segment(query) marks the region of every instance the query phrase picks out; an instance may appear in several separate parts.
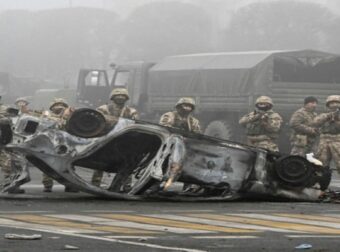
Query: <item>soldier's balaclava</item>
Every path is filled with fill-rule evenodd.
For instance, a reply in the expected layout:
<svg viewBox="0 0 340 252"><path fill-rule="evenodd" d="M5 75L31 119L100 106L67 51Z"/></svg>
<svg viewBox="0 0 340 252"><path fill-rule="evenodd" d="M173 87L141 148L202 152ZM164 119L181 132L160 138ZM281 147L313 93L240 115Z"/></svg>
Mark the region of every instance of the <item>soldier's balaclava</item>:
<svg viewBox="0 0 340 252"><path fill-rule="evenodd" d="M59 105L55 106L54 105L51 109L52 112L57 115L61 115L63 112L67 107Z"/></svg>
<svg viewBox="0 0 340 252"><path fill-rule="evenodd" d="M271 109L272 107L272 105L268 103L258 103L255 105L258 110L261 111L267 111Z"/></svg>
<svg viewBox="0 0 340 252"><path fill-rule="evenodd" d="M177 106L176 107L176 108L178 112L181 116L185 117L189 116L189 115L194 109L192 105L191 104L187 104L183 103L185 104L181 104Z"/></svg>
<svg viewBox="0 0 340 252"><path fill-rule="evenodd" d="M340 109L340 102L334 101L330 102L329 102L327 106L330 111L334 111Z"/></svg>
<svg viewBox="0 0 340 252"><path fill-rule="evenodd" d="M128 99L125 95L115 95L112 97L112 101L116 104L122 106L124 106Z"/></svg>

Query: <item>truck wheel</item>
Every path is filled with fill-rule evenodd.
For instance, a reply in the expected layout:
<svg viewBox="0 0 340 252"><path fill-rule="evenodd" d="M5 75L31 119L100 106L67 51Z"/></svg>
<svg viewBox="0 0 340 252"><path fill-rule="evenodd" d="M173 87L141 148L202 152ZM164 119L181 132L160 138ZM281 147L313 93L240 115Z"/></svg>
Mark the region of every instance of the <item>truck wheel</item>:
<svg viewBox="0 0 340 252"><path fill-rule="evenodd" d="M222 139L231 140L233 137L231 124L229 122L223 121L213 121L209 123L204 132L204 134L209 136Z"/></svg>

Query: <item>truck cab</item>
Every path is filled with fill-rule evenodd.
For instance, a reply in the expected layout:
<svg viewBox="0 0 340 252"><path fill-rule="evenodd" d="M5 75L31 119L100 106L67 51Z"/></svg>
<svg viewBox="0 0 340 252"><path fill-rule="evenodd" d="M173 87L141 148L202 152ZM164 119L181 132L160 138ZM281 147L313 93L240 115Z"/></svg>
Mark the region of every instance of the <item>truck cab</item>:
<svg viewBox="0 0 340 252"><path fill-rule="evenodd" d="M101 105L108 103L110 91L116 87L127 87L130 96L129 105L137 108L142 113L146 110L147 98L147 73L150 67L151 67L155 64L141 61L139 62L132 62L128 64L113 66L113 73L110 74L110 70L96 69L81 69L78 76L77 95L76 93L78 105L93 108L95 108Z"/></svg>

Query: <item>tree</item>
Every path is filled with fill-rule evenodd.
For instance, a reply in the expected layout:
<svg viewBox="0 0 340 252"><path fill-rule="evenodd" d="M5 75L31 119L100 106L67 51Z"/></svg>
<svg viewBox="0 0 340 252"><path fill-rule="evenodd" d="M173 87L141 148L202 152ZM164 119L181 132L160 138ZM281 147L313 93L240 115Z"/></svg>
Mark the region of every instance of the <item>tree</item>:
<svg viewBox="0 0 340 252"><path fill-rule="evenodd" d="M120 45L120 51L119 58L124 59L132 59L157 60L167 55L187 53L194 53L208 51L210 48L211 23L208 15L205 11L194 5L175 2L162 3L158 2L147 4L138 8L132 13L122 25L123 29L121 31L123 35Z"/></svg>
<svg viewBox="0 0 340 252"><path fill-rule="evenodd" d="M229 50L261 50L284 49L303 49L307 48L318 49L326 49L330 38L329 30L335 21L336 16L326 8L318 4L295 1L277 1L268 3L254 3L240 9L232 17L230 26L226 34L225 48Z"/></svg>
<svg viewBox="0 0 340 252"><path fill-rule="evenodd" d="M12 72L17 75L25 75L55 79L60 81L71 76L76 76L80 67L100 67L108 65L110 53L116 45L117 37L116 30L116 26L118 22L117 15L113 12L100 9L82 8L70 8L66 9L55 9L36 12L22 11L8 11L0 15L0 33L1 37L0 46L0 69Z"/></svg>

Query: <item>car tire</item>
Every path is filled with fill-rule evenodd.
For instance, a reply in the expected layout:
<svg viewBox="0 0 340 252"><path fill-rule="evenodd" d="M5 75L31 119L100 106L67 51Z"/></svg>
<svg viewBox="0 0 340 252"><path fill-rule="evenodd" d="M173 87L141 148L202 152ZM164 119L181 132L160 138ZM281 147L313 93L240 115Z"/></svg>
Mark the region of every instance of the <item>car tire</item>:
<svg viewBox="0 0 340 252"><path fill-rule="evenodd" d="M285 156L276 160L275 165L275 172L280 183L289 186L297 187L301 187L305 186L309 183L313 176L313 168L311 164L304 158L299 156Z"/></svg>

